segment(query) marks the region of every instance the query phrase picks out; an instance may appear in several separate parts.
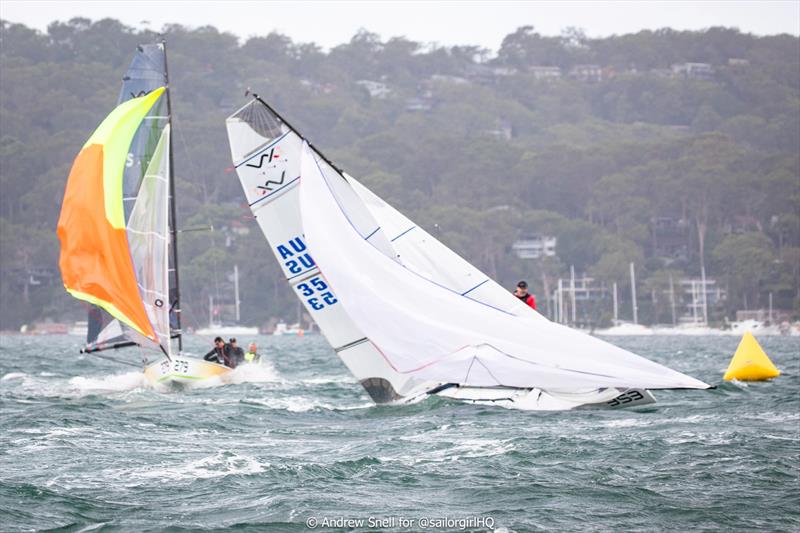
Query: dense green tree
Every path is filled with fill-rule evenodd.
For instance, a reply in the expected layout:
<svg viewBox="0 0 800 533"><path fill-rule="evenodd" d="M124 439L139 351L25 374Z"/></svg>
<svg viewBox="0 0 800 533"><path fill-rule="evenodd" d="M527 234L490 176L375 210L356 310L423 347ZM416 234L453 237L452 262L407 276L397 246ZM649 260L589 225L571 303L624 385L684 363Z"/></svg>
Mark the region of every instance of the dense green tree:
<svg viewBox="0 0 800 533"><path fill-rule="evenodd" d="M799 39L788 35L758 37L723 27L696 32L665 29L593 39L573 27L556 37L543 36L527 25L505 37L496 59L479 47L424 45L399 36L384 41L365 29L327 53L314 43L300 43L276 32L243 40L211 27L164 26L161 33L132 29L110 19L94 22L80 18L52 24L45 33L0 20L0 297L0 330L43 318L78 319L84 308L65 295L58 278L55 228L65 181L75 154L117 99L120 79L137 44L166 38L174 103L174 144L179 226L185 317L191 326L206 322L209 295L223 301L234 263L239 266L245 322L261 325L273 317L294 318L298 307L247 208L231 163L223 121L243 103L247 87L267 100L335 162L506 287L525 277L542 303L571 266L627 291L629 262L636 262L644 320L671 321L664 294L667 277L697 276L705 262L707 276L725 281L729 287L728 312L763 304L772 292L776 306L800 312L800 70ZM677 235L691 252L687 258L658 256L657 220L669 220L691 230ZM517 239L537 235L557 237L557 256L536 260L520 260L511 249ZM672 65L688 62L709 62L714 72L704 80L672 74ZM571 68L589 63L601 66L601 79L583 80ZM543 77L537 66L558 67L560 78ZM370 94L363 81L385 84L387 91Z"/></svg>

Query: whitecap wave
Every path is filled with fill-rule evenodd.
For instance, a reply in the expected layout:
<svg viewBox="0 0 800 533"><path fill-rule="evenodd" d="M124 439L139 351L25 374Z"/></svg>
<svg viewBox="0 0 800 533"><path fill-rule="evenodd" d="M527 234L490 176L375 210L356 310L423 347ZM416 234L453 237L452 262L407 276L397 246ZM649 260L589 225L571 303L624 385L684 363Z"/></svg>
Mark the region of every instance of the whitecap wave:
<svg viewBox="0 0 800 533"><path fill-rule="evenodd" d="M80 394L90 394L106 392L123 392L141 388L149 388L149 382L141 371L132 371L129 372L101 377L90 377L78 376L71 378L68 382L71 388Z"/></svg>
<svg viewBox="0 0 800 533"><path fill-rule="evenodd" d="M242 455L229 451L218 451L214 455L188 461L182 464L163 464L149 466L144 469L125 472L125 476L129 479L161 480L204 479L222 477L233 475L242 475L262 473L270 464L262 463L250 456Z"/></svg>

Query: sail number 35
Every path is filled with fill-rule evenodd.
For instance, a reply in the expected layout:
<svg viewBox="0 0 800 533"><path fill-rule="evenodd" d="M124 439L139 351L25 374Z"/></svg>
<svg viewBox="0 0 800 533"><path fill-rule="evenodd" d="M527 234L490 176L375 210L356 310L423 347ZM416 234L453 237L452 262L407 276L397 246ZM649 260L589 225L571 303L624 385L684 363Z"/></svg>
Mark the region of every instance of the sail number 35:
<svg viewBox="0 0 800 533"><path fill-rule="evenodd" d="M334 295L329 289L328 285L321 277L317 276L303 283L299 283L296 287L300 292L301 295L313 310L320 310L326 307L334 304L338 301Z"/></svg>

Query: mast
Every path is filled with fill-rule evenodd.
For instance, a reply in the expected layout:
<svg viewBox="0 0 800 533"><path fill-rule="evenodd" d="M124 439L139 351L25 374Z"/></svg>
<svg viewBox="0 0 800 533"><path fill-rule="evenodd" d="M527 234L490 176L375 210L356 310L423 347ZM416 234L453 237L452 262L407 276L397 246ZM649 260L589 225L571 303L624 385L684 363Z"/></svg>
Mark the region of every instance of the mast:
<svg viewBox="0 0 800 533"><path fill-rule="evenodd" d="M179 353L182 352L182 330L181 319L179 271L178 260L177 231L176 207L175 198L175 180L173 156L172 135L169 135L169 171L170 175L169 186L170 222L170 239L172 260L175 283L175 297L174 302L171 302L171 307L175 312L176 322L178 332L177 336ZM167 57L166 40L163 38L161 43L164 51L164 59L165 73L168 123L172 131L171 90L169 80Z"/></svg>
<svg viewBox="0 0 800 533"><path fill-rule="evenodd" d="M673 277L671 273L669 277L670 291L670 301L671 307L672 325L675 326L677 322L676 321L675 295L674 290L674 286Z"/></svg>
<svg viewBox="0 0 800 533"><path fill-rule="evenodd" d="M707 294L707 285L705 268L704 261L701 265L701 272L702 294L702 301L703 321L704 325L708 325L708 317Z"/></svg>
<svg viewBox="0 0 800 533"><path fill-rule="evenodd" d="M638 325L638 310L636 292L635 269L634 263L632 261L630 264L631 290L633 317L633 323Z"/></svg>
<svg viewBox="0 0 800 533"><path fill-rule="evenodd" d="M239 286L238 265L234 265L234 278L235 300L235 315L236 323L238 326L240 319L240 305Z"/></svg>

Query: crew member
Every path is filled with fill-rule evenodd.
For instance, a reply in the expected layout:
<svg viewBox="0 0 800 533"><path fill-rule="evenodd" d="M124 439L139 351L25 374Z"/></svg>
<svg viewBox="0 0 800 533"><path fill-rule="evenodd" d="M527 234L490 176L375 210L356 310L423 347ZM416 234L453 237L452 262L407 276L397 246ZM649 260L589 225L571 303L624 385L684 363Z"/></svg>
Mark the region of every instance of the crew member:
<svg viewBox="0 0 800 533"><path fill-rule="evenodd" d="M528 293L528 287L527 282L523 280L518 283L515 292L515 296L536 311L535 297L531 294Z"/></svg>
<svg viewBox="0 0 800 533"><path fill-rule="evenodd" d="M244 356L245 362L249 363L253 363L257 364L260 363L260 354L257 353L257 346L255 342L251 342L249 345L248 352Z"/></svg>
<svg viewBox="0 0 800 533"><path fill-rule="evenodd" d="M232 368L236 365L233 365L230 356L229 358L227 347L221 337L216 337L214 340L214 348L204 356L204 360L221 364Z"/></svg>
<svg viewBox="0 0 800 533"><path fill-rule="evenodd" d="M229 338L229 345L226 345L227 354L230 359L232 363L232 367L234 368L243 362L244 358L244 352L242 348L237 346L237 342L236 338Z"/></svg>

